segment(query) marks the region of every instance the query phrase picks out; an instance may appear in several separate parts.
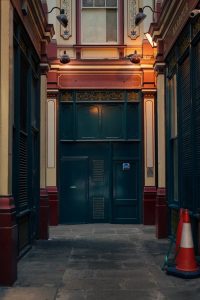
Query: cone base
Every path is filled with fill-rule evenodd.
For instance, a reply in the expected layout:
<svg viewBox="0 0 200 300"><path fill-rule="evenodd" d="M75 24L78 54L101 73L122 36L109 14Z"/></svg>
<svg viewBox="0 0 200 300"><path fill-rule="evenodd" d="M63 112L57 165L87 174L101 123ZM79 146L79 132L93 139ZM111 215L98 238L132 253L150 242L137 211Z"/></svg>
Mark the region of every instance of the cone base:
<svg viewBox="0 0 200 300"><path fill-rule="evenodd" d="M168 275L172 275L186 279L190 279L200 277L200 268L199 268L195 271L185 271L179 270L174 266L168 266L166 270L166 271Z"/></svg>

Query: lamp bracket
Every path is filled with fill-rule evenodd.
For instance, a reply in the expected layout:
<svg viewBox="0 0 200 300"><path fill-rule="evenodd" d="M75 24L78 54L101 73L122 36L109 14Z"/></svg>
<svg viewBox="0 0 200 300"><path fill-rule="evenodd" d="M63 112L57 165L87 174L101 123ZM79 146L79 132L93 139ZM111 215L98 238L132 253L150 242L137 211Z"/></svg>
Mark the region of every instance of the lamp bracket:
<svg viewBox="0 0 200 300"><path fill-rule="evenodd" d="M58 9L62 15L63 14L65 13L64 9L59 8L59 7L56 6L54 7L48 12L47 11L48 14L52 12L54 9Z"/></svg>
<svg viewBox="0 0 200 300"><path fill-rule="evenodd" d="M158 11L153 10L151 6L146 5L146 6L143 7L142 10L146 9L144 8L148 8L154 13L161 13Z"/></svg>

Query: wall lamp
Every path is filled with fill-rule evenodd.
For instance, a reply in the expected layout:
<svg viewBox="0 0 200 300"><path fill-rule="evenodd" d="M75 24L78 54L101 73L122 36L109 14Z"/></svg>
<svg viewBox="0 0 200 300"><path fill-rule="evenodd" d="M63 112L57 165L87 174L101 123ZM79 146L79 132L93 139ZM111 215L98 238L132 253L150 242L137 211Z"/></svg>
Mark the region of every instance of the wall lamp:
<svg viewBox="0 0 200 300"><path fill-rule="evenodd" d="M143 12L145 8L149 8L153 13L158 13L158 11L154 11L150 6L144 6L143 8L139 8L139 11L137 15L136 13L135 20L135 26L137 26L146 18L146 14L143 13L145 12Z"/></svg>
<svg viewBox="0 0 200 300"><path fill-rule="evenodd" d="M55 6L55 7L52 8L48 13L48 14L52 12L55 8L59 10L60 11L60 15L59 15L56 17L59 22L62 26L66 28L68 24L68 20L66 14L65 15L65 11L64 9L60 9L60 8Z"/></svg>
<svg viewBox="0 0 200 300"><path fill-rule="evenodd" d="M125 57L125 59L129 59L131 63L138 64L140 63L140 59L141 61L139 54L138 56L136 49L133 54L129 54L129 55Z"/></svg>
<svg viewBox="0 0 200 300"><path fill-rule="evenodd" d="M70 58L66 53L66 51L63 52L65 53L61 56L60 61L62 64L66 64L70 62Z"/></svg>
<svg viewBox="0 0 200 300"><path fill-rule="evenodd" d="M190 16L191 18L195 18L196 16L200 14L200 9L195 9L190 12Z"/></svg>

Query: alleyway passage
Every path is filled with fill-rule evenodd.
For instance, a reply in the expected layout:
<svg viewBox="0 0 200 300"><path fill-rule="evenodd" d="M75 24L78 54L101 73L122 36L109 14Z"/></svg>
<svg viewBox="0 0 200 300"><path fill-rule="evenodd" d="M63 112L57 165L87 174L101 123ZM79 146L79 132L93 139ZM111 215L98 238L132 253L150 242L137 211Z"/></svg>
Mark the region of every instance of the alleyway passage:
<svg viewBox="0 0 200 300"><path fill-rule="evenodd" d="M200 299L200 279L185 280L169 276L162 272L160 267L163 263L163 259L168 247L168 240L158 240L155 238L154 227L139 225L90 224L86 225L58 226L51 229L51 237L49 241L38 241L31 251L18 263L18 280L13 288L0 288L0 300L7 300L119 300L163 300L167 299L172 300L191 300Z"/></svg>

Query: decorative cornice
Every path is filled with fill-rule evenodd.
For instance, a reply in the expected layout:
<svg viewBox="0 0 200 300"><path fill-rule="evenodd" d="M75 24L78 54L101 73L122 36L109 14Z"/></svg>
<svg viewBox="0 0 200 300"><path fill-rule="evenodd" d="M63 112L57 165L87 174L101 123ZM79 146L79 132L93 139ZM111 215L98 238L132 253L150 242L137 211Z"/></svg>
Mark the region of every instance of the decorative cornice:
<svg viewBox="0 0 200 300"><path fill-rule="evenodd" d="M198 4L199 0L176 0L172 1L164 1L161 12L160 16L157 23L152 23L149 31L155 42L162 39L164 43L163 48L164 57L166 57L180 33L182 29L188 20L190 11L194 9Z"/></svg>

